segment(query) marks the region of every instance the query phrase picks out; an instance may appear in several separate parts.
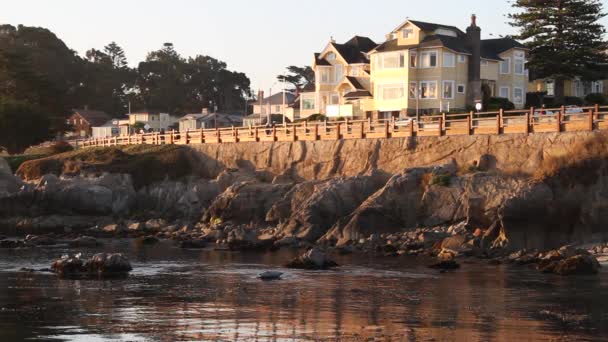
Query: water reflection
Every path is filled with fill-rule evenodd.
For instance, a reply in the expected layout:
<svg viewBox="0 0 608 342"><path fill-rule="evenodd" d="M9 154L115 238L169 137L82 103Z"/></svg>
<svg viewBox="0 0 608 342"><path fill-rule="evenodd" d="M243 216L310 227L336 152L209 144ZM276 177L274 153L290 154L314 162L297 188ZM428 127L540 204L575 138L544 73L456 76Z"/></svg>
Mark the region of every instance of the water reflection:
<svg viewBox="0 0 608 342"><path fill-rule="evenodd" d="M50 260L65 251L0 251L0 342L31 338L82 341L121 340L137 341L151 339L163 341L210 340L215 341L388 340L430 340L508 341L554 339L592 339L608 334L608 318L605 308L608 303L608 274L589 278L561 278L539 274L534 271L467 263L458 273L439 274L427 269L414 259L375 258L364 256L342 256L337 261L344 266L334 271L316 272L285 270L285 280L264 283L256 278L261 271L278 267L294 254L289 252L266 254L180 250L167 243L151 247L127 241L104 248L108 251L122 250L133 260L135 271L128 279L107 281L61 280L52 275L19 273L14 271L21 267L48 266Z"/></svg>

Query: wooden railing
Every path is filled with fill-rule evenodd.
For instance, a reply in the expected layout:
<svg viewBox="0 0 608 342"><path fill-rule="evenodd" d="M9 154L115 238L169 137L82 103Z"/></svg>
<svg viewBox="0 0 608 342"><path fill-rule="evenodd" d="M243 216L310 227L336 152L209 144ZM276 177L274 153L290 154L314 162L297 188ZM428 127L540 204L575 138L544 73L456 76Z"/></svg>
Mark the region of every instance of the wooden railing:
<svg viewBox="0 0 608 342"><path fill-rule="evenodd" d="M490 112L434 115L424 116L418 122L406 122L394 119L376 120L353 120L322 122L305 122L273 126L237 127L180 131L173 131L165 133L150 133L82 140L77 143L77 147L109 146L143 144L161 145L166 144L207 144L251 142L301 141L352 139L406 137L506 134L520 134L604 130L608 129L608 107L596 106L590 107L577 107L576 112L566 107L547 109L531 109Z"/></svg>

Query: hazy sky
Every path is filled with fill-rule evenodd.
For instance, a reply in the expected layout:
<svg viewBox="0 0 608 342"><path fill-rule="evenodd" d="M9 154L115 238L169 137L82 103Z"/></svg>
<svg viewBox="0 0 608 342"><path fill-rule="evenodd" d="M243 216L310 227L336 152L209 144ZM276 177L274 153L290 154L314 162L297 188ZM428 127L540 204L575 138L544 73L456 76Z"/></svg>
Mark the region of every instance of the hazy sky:
<svg viewBox="0 0 608 342"><path fill-rule="evenodd" d="M229 69L245 72L252 81L252 89L264 88L267 93L285 66L311 64L313 53L323 49L332 35L340 43L356 34L370 37L377 42L383 41L386 34L407 18L457 26L464 30L469 23L471 14L476 13L484 38L515 33L507 23L506 14L512 10L507 0L430 0L422 1L400 0L349 0L337 1L309 0L291 1L269 0L250 1L244 0L137 0L110 0L96 1L74 0L0 0L0 23L17 24L46 27L53 31L70 47L82 55L90 48L100 48L114 40L126 51L129 63L133 66L145 58L147 52L160 48L164 42L172 42L179 53L186 57L201 54L208 55L227 62ZM274 85L276 91L281 85Z"/></svg>

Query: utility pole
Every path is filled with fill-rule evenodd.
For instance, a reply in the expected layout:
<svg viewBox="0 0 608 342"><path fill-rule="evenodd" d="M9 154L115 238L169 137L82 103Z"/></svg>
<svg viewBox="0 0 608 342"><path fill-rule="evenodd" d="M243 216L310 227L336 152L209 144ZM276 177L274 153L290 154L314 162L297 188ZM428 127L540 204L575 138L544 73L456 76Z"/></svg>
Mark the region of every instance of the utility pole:
<svg viewBox="0 0 608 342"><path fill-rule="evenodd" d="M283 99L282 113L283 119L282 117L283 125L287 124L286 123L286 102L285 83L285 76L283 74L283 88L282 101Z"/></svg>

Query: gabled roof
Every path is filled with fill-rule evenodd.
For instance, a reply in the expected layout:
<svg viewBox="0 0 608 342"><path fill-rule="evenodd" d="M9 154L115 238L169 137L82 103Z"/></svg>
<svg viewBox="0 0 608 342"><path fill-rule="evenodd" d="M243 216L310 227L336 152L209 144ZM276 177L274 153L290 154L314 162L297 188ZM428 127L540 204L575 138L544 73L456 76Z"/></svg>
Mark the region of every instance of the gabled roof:
<svg viewBox="0 0 608 342"><path fill-rule="evenodd" d="M282 105L283 103L283 94L284 93L280 92L268 97L264 98L262 101L262 105ZM287 104L291 104L294 100L296 96L293 94L289 92L285 92L285 103ZM254 103L255 105L259 105L260 101L259 100Z"/></svg>
<svg viewBox="0 0 608 342"><path fill-rule="evenodd" d="M368 52L375 48L378 44L374 42L374 41L367 37L359 36L355 36L345 43L345 45L349 45L357 47L360 51L364 52Z"/></svg>
<svg viewBox="0 0 608 342"><path fill-rule="evenodd" d="M372 97L372 95L369 91L363 90L358 90L356 91L350 92L344 95L345 98L348 99L354 99L363 98Z"/></svg>
<svg viewBox="0 0 608 342"><path fill-rule="evenodd" d="M403 45L398 45L398 39L389 40L378 46L374 51L381 52L385 52L406 50L418 48L444 47L459 53L468 54L472 53L467 48L465 44L465 39L442 35L431 35L424 38L419 44Z"/></svg>
<svg viewBox="0 0 608 342"><path fill-rule="evenodd" d="M350 64L369 63L369 60L366 54L377 46L377 44L369 38L360 36L355 36L344 44L332 43L331 44L347 63Z"/></svg>
<svg viewBox="0 0 608 342"><path fill-rule="evenodd" d="M346 80L348 80L353 87L358 90L365 90L365 87L363 87L357 78L352 76L346 76Z"/></svg>
<svg viewBox="0 0 608 342"><path fill-rule="evenodd" d="M407 24L408 22L411 23L419 28L423 31L429 32L430 31L434 31L438 29L447 29L456 31L460 35L464 35L465 33L455 26L439 24L420 21L414 20L410 20L408 19L393 30L393 33L397 31Z"/></svg>
<svg viewBox="0 0 608 342"><path fill-rule="evenodd" d="M524 45L515 40L511 38L499 38L497 39L491 39L481 40L481 46L482 58L493 59L498 60L502 60L499 55L505 52L514 48L527 49Z"/></svg>
<svg viewBox="0 0 608 342"><path fill-rule="evenodd" d="M91 110L85 109L73 109L74 114L78 114L92 126L102 126L111 119L109 115L102 111Z"/></svg>
<svg viewBox="0 0 608 342"><path fill-rule="evenodd" d="M315 64L319 66L331 66L331 65L327 60L319 58L320 57L320 53L315 53Z"/></svg>

